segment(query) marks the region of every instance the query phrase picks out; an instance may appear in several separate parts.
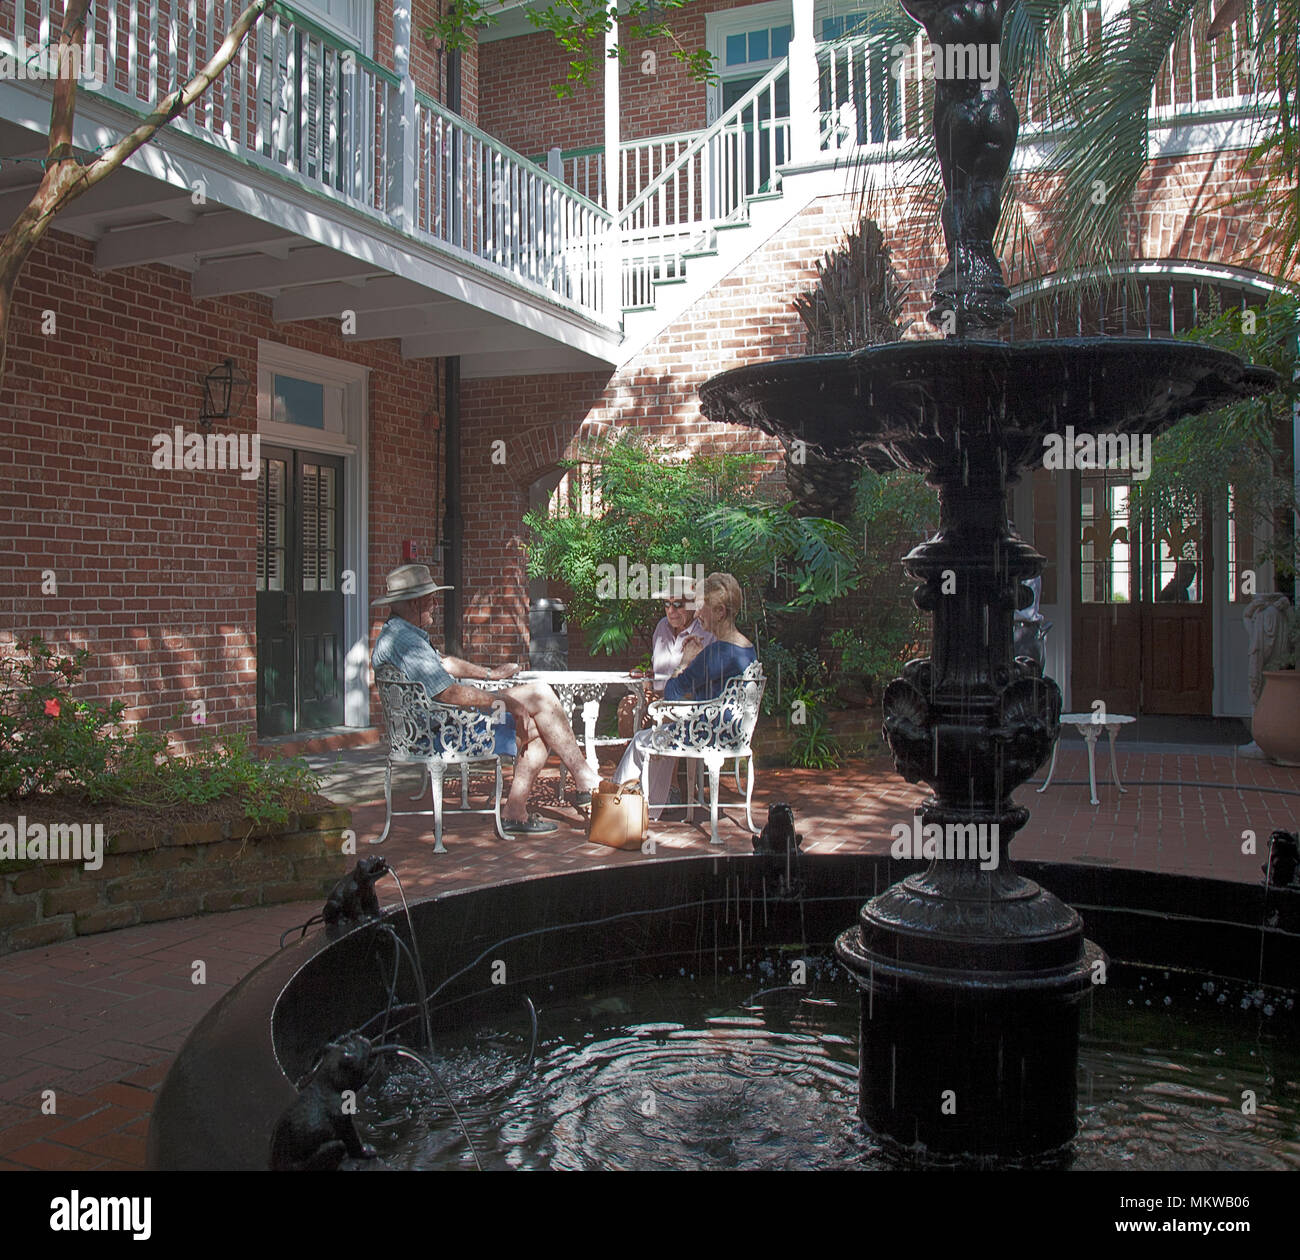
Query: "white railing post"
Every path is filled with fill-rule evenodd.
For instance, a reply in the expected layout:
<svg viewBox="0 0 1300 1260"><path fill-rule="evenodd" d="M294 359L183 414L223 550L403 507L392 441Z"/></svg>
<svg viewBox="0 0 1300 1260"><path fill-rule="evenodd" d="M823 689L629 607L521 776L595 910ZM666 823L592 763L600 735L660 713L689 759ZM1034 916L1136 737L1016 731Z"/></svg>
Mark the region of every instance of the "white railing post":
<svg viewBox="0 0 1300 1260"><path fill-rule="evenodd" d="M605 177L605 207L612 215L617 215L621 208L619 169L620 139L620 63L616 51L619 33L616 19L605 37L603 133Z"/></svg>
<svg viewBox="0 0 1300 1260"><path fill-rule="evenodd" d="M417 187L416 159L417 117L415 85L410 73L411 19L411 0L394 0L393 23L394 70L400 80L400 108L394 110L392 96L388 98L387 144L388 183L386 209L401 230L414 233L416 229Z"/></svg>
<svg viewBox="0 0 1300 1260"><path fill-rule="evenodd" d="M789 160L796 164L809 163L815 160L819 150L819 114L820 110L819 81L814 29L814 0L791 0L792 30L789 52L790 148Z"/></svg>

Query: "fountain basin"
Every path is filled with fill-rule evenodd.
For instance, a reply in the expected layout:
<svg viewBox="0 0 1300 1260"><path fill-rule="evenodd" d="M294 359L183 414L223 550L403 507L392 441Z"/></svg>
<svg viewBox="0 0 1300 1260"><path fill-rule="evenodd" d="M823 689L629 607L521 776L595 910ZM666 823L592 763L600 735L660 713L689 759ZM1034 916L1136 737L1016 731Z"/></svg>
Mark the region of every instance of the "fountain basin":
<svg viewBox="0 0 1300 1260"><path fill-rule="evenodd" d="M779 900L774 896L781 871L757 855L663 859L506 883L417 902L411 910L431 990L461 972L436 998L435 1032L517 1017L522 994L533 995L546 1033L549 1005L635 975L726 972L776 954L789 959L828 951L863 899L922 866L873 855L801 856L799 874L805 885L801 900ZM258 967L215 1006L186 1041L156 1100L148 1141L149 1167L160 1169L253 1170L266 1168L272 1127L321 1045L384 1010L387 988L375 960L371 930L363 926L330 943L322 933L294 943ZM1123 984L1126 969L1156 970L1190 993L1205 982L1294 991L1300 971L1300 894L1229 882L1080 866L1024 862L1022 872L1054 887L1087 921L1090 934L1113 960L1108 983ZM405 968L398 984L398 1002L414 1002L415 988ZM507 984L492 984L492 962L504 962ZM385 918L404 934L404 920L391 911Z"/></svg>

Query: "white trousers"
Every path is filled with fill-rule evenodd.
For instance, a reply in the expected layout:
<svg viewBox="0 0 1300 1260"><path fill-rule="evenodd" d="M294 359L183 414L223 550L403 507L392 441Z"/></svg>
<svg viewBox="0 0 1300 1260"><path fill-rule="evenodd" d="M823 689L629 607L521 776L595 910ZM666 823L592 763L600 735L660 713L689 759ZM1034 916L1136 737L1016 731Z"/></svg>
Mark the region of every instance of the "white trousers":
<svg viewBox="0 0 1300 1260"><path fill-rule="evenodd" d="M674 757L655 756L650 759L648 808L651 819L658 820L667 801L678 759ZM615 781L621 784L633 778L640 782L643 765L646 759L645 751L649 745L650 730L637 731L629 744L614 774Z"/></svg>

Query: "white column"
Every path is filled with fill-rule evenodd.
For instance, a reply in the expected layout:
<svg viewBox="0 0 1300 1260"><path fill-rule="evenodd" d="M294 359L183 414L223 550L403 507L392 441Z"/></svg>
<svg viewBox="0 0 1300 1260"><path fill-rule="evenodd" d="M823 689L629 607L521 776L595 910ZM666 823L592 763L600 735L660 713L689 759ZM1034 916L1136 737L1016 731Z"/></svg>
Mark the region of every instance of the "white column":
<svg viewBox="0 0 1300 1260"><path fill-rule="evenodd" d="M814 27L814 0L791 0L792 18L792 32L789 50L789 69L791 161L796 164L809 163L817 159L819 136L819 96Z"/></svg>
<svg viewBox="0 0 1300 1260"><path fill-rule="evenodd" d="M618 43L619 31L617 19L605 35L604 90L604 165L605 207L616 216L621 209L619 160L620 152L620 62L616 55L612 55Z"/></svg>
<svg viewBox="0 0 1300 1260"><path fill-rule="evenodd" d="M387 120L388 158L388 207L399 226L408 232L416 230L416 134L417 126L415 85L410 73L411 21L411 0L394 0L393 16L394 70L401 82L400 93L396 100L392 94L387 97L389 116Z"/></svg>

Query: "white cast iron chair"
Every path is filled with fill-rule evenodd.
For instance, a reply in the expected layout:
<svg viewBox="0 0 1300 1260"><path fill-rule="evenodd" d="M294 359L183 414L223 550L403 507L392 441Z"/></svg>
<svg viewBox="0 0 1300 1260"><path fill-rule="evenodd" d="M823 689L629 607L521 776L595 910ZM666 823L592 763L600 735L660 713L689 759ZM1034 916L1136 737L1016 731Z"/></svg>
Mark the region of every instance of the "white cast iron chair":
<svg viewBox="0 0 1300 1260"><path fill-rule="evenodd" d="M766 681L760 661L753 661L740 676L728 680L719 696L712 700L654 701L647 710L656 724L649 729L642 769L642 791L649 798L649 761L652 756L682 757L694 760L708 770L711 843L723 844L718 834L719 789L722 767L727 758L736 757L737 788L739 792L739 760L746 760L745 811L751 833L757 831L751 808L754 779L754 766L751 742L758 717ZM690 765L687 774L687 802L683 805L664 805L662 809L686 809L693 818L696 765Z"/></svg>
<svg viewBox="0 0 1300 1260"><path fill-rule="evenodd" d="M459 768L462 792L461 809L449 812L493 814L498 835L505 840L500 813L503 783L501 757L495 752L495 733L500 719L492 712L430 700L422 683L408 680L390 666L380 666L375 672L389 743L385 777L386 820L382 834L372 844L382 843L388 835L395 816L433 815L435 823L435 854L446 853L443 843L443 777L449 768ZM391 784L393 765L418 764L426 769L433 800L433 810L393 810ZM469 810L468 779L471 766L491 764L496 774L492 808ZM410 799L417 800L425 794L423 777L420 790ZM490 691L494 687L476 681L474 685Z"/></svg>

